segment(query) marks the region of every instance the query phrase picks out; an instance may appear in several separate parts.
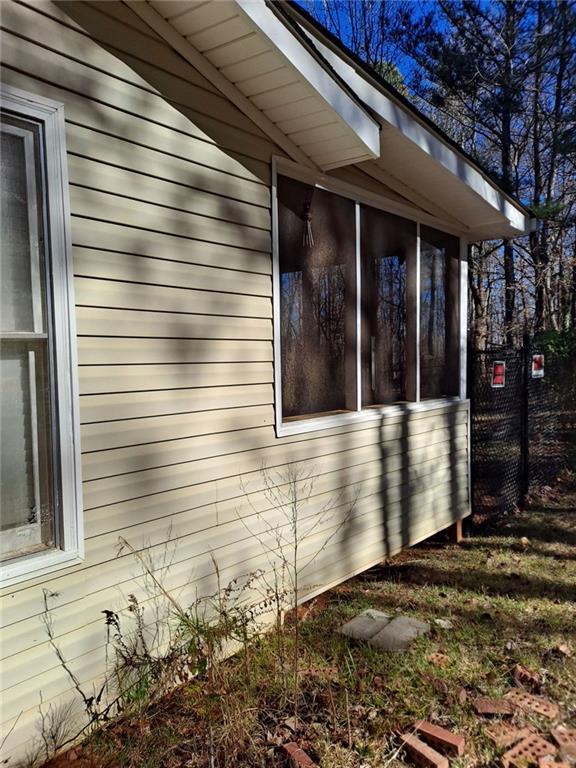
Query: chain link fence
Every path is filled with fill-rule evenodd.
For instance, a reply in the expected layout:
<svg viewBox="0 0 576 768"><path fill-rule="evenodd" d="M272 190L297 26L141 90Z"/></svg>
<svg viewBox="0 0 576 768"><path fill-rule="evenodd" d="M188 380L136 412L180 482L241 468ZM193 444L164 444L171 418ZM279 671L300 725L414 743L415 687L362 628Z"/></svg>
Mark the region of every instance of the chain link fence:
<svg viewBox="0 0 576 768"><path fill-rule="evenodd" d="M471 351L469 355L469 394L471 401L472 508L475 515L482 517L511 510L516 506L521 506L527 494L553 482L562 468L570 464L570 457L576 450L576 360L544 352L537 342L527 340L521 349L495 349L487 351Z"/></svg>

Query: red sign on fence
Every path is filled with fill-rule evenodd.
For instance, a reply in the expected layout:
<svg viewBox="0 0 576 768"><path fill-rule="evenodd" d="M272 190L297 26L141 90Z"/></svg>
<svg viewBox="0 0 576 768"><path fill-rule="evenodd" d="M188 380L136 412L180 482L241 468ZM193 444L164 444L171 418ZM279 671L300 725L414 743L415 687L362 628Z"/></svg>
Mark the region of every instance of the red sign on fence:
<svg viewBox="0 0 576 768"><path fill-rule="evenodd" d="M503 361L494 361L492 368L492 375L491 384L492 388L505 388L505 383L506 363Z"/></svg>
<svg viewBox="0 0 576 768"><path fill-rule="evenodd" d="M532 359L531 378L544 378L544 354L532 354Z"/></svg>

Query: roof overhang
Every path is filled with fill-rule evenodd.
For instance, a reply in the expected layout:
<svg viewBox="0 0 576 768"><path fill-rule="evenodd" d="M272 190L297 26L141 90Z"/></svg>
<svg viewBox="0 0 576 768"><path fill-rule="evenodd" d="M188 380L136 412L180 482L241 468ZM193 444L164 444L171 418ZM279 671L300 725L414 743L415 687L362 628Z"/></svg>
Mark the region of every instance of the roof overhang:
<svg viewBox="0 0 576 768"><path fill-rule="evenodd" d="M380 150L380 124L342 82L334 77L306 38L294 33L282 16L263 0L151 0L147 3L133 2L130 6L215 85L219 88L294 160L312 164L324 171L377 157ZM293 118L314 115L308 127L302 128L302 122Z"/></svg>
<svg viewBox="0 0 576 768"><path fill-rule="evenodd" d="M426 205L426 198L432 205L430 212L437 211L460 225L471 241L499 237L509 238L527 233L530 229L530 216L524 208L501 190L479 167L435 132L412 111L408 109L375 79L371 77L340 49L336 49L327 38L321 39L317 29L307 24L300 14L296 14L300 27L339 77L347 83L366 106L376 114L382 127L380 157L360 165L365 171L380 177L408 197L413 192L420 205ZM293 6L288 6L289 12L294 13Z"/></svg>
<svg viewBox="0 0 576 768"><path fill-rule="evenodd" d="M293 161L325 172L352 164L462 234L470 241L500 237L507 238L524 234L530 230L530 217L526 210L498 187L478 166L382 83L289 3L270 3L262 0L134 0L129 6L266 133Z"/></svg>

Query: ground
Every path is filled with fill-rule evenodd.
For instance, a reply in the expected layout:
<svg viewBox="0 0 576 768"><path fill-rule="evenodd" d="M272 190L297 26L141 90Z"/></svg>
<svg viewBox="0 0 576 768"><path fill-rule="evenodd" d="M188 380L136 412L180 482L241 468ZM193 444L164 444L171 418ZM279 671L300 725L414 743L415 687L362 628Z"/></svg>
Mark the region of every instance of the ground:
<svg viewBox="0 0 576 768"><path fill-rule="evenodd" d="M421 717L463 733L468 741L465 756L451 762L452 768L480 768L500 765L501 753L485 734L488 720L477 715L472 704L477 696L501 696L514 687L515 665L524 665L538 678L531 688L559 705L557 721L576 728L576 481L571 477L533 501L527 510L496 519L458 546L439 541L427 542L344 584L302 607L298 619L298 678L294 680L294 615L279 637L274 633L252 643L246 652L220 665L217 674L198 678L158 702L93 735L79 748L49 765L53 768L75 762L79 767L130 766L141 768L286 766L280 743L297 741L323 768L377 768L408 765L398 751L398 733L408 729ZM338 626L368 607L431 621L432 633L418 639L408 653L388 654L352 643L336 633ZM550 722L535 717L529 721L547 734ZM439 626L434 619L447 620L452 628Z"/></svg>

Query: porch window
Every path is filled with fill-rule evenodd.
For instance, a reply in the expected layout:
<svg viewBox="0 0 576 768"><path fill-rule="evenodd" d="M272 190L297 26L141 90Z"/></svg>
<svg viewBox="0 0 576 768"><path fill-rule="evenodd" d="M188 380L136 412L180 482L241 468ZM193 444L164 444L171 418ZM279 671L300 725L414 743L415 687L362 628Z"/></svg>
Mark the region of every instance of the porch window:
<svg viewBox="0 0 576 768"><path fill-rule="evenodd" d="M420 301L420 399L435 398L457 394L459 389L458 372L458 268L459 246L458 238L428 227L420 226L420 270L421 276Z"/></svg>
<svg viewBox="0 0 576 768"><path fill-rule="evenodd" d="M406 400L406 379L407 351L406 346L407 318L407 266L411 254L415 252L417 231L415 223L391 214L362 205L361 210L362 320L361 336L362 348L362 406L369 406Z"/></svg>
<svg viewBox="0 0 576 768"><path fill-rule="evenodd" d="M62 142L63 123L59 106L9 88L3 87L0 133L0 219L2 247L0 257L0 558L2 576L9 579L77 555L80 550L77 495L77 471L73 422L76 415L71 378L70 298L67 253Z"/></svg>
<svg viewBox="0 0 576 768"><path fill-rule="evenodd" d="M355 348L356 326L355 291L355 204L350 200L285 177L280 177L278 186L279 210L279 227L280 295L282 362L282 399L284 416L289 418L312 414L352 410L356 408L356 357Z"/></svg>
<svg viewBox="0 0 576 768"><path fill-rule="evenodd" d="M319 416L328 427L362 411L368 419L381 406L459 395L459 239L361 201L319 186L280 175L276 177L277 248L275 262L276 307L275 336L281 350L276 362L281 403L277 411L281 423L312 421L310 428L320 428ZM307 428L304 426L289 426L289 432Z"/></svg>

